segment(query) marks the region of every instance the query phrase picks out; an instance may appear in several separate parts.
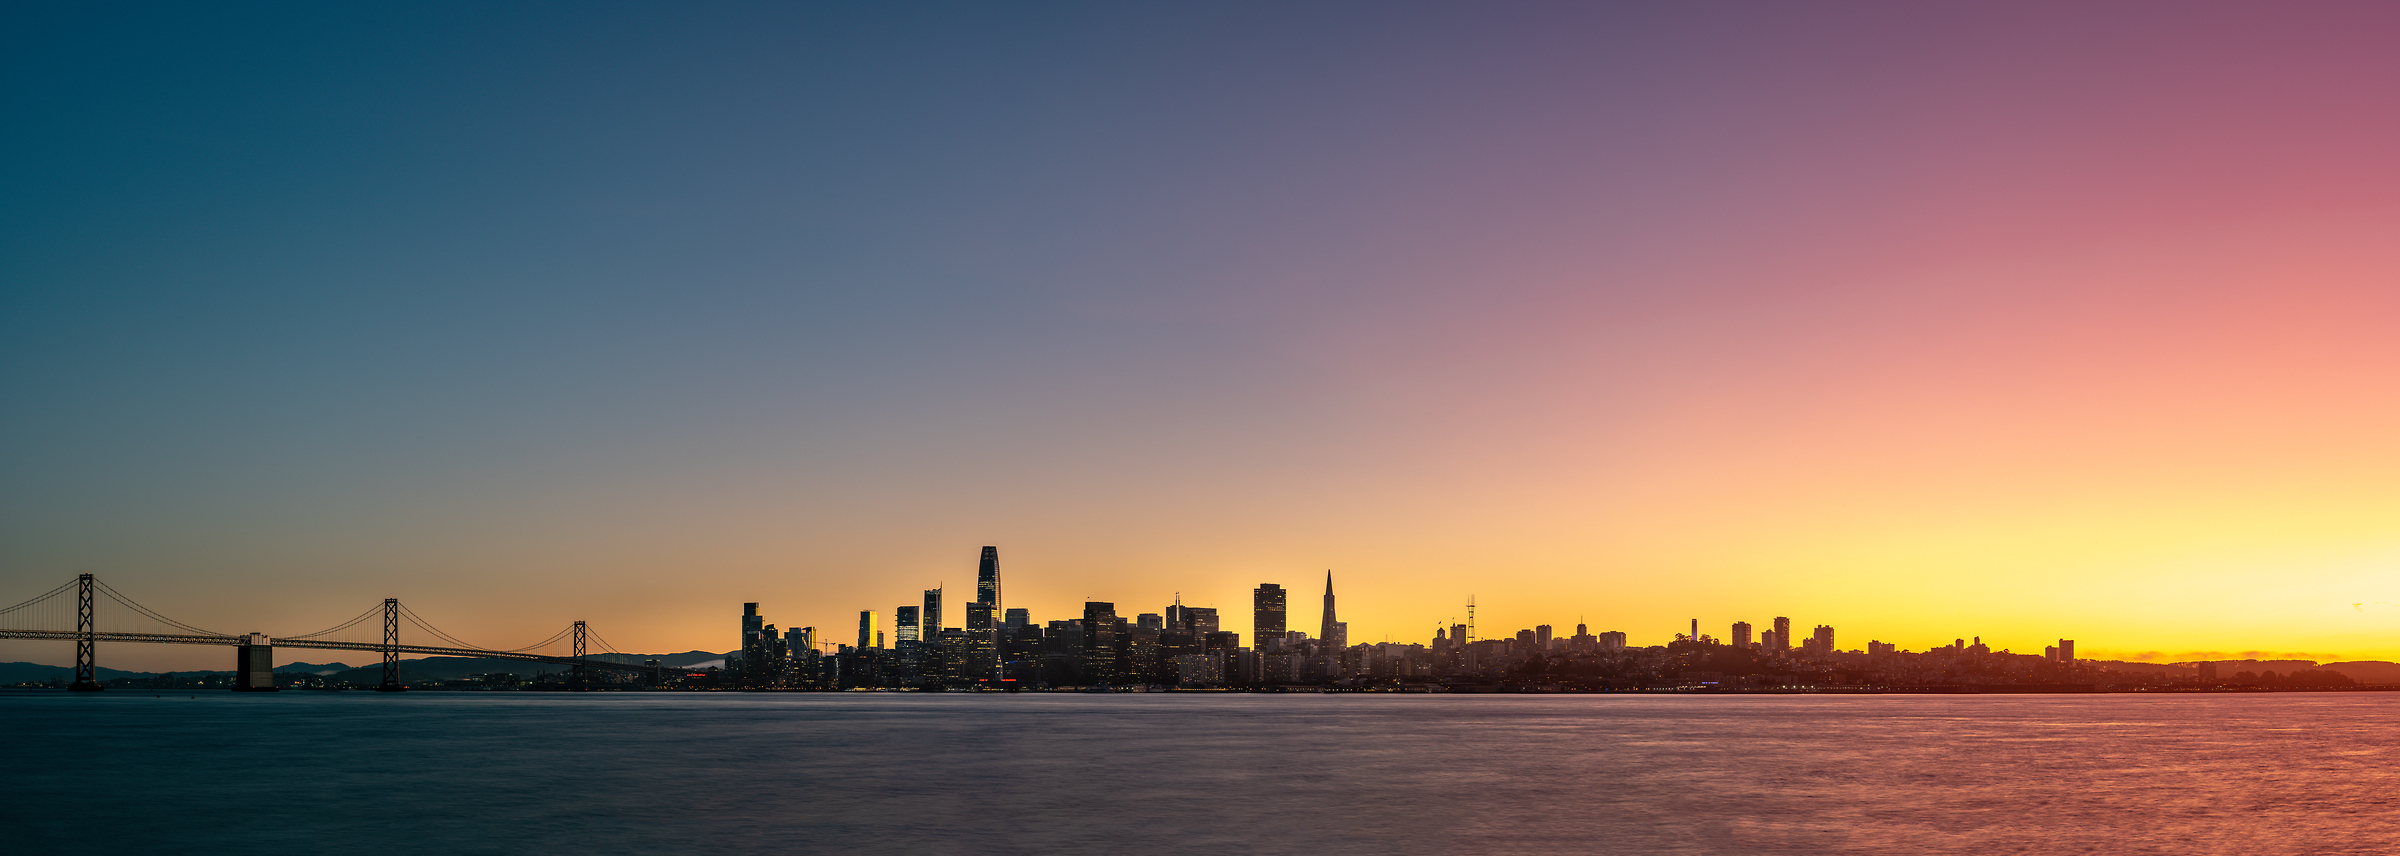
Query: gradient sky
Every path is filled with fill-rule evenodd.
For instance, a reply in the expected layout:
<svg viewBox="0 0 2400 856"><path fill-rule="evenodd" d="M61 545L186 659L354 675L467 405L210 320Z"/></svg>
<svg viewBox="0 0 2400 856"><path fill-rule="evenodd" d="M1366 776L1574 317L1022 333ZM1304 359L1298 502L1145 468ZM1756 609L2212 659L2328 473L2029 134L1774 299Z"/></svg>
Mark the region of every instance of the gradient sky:
<svg viewBox="0 0 2400 856"><path fill-rule="evenodd" d="M628 651L736 648L740 602L759 601L771 622L843 632L941 582L969 600L978 547L1000 546L1009 602L1049 621L1109 599L1123 614L1213 604L1249 639L1249 588L1266 580L1294 589L1295 626L1313 629L1316 586L1333 569L1354 641L1424 641L1475 596L1482 636L1580 620L1656 645L1697 617L1710 632L1779 615L1918 650L1969 635L2024 653L2072 637L2086 656L2400 658L2400 49L2400 5L2124 4L783 4L119 5L8 3L0 17L0 601L15 602L88 570L177 619L226 632L307 633L396 595L458 637L515 648L580 617ZM113 668L227 668L221 648L106 647ZM0 660L68 661L57 643L0 642Z"/></svg>

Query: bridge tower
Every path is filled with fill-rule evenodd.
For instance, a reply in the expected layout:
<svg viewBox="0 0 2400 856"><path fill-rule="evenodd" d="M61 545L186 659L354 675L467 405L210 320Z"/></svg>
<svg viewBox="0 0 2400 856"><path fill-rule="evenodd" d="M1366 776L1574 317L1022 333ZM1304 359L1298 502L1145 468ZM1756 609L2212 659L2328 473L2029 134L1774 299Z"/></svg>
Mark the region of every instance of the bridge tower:
<svg viewBox="0 0 2400 856"><path fill-rule="evenodd" d="M95 680L95 657L94 574L84 573L78 577L78 613L77 622L75 680L68 689L72 691L99 691L104 688Z"/></svg>
<svg viewBox="0 0 2400 856"><path fill-rule="evenodd" d="M576 691L586 691L589 687L589 668L585 661L587 646L587 626L585 621L579 619L573 623L573 637L572 644L574 661L571 682L572 689Z"/></svg>
<svg viewBox="0 0 2400 856"><path fill-rule="evenodd" d="M385 598L383 615L384 638L382 650L382 678L378 692L397 692L405 691L399 680L398 656L399 634L399 601L395 598Z"/></svg>

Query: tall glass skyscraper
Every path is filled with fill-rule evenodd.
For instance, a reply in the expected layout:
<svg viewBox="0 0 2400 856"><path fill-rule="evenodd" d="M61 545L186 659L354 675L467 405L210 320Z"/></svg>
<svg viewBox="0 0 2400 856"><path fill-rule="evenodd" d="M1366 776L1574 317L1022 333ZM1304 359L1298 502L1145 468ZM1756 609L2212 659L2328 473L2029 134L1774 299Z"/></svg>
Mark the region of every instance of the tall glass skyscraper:
<svg viewBox="0 0 2400 856"><path fill-rule="evenodd" d="M984 546L982 550L978 571L977 602L986 608L985 627L977 628L970 625L970 629L979 629L985 644L985 666L982 670L997 686L1002 677L1002 661L998 619L1004 617L996 546Z"/></svg>

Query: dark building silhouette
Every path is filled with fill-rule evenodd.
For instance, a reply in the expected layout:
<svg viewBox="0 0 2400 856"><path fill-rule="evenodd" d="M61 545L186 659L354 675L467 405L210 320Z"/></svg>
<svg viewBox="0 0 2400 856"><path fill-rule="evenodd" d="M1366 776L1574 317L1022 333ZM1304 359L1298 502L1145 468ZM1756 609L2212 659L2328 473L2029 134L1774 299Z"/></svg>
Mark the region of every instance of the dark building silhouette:
<svg viewBox="0 0 2400 856"><path fill-rule="evenodd" d="M1279 644L1286 634L1286 593L1278 584L1262 583L1254 591L1254 638L1258 647L1263 650L1271 645Z"/></svg>
<svg viewBox="0 0 2400 856"><path fill-rule="evenodd" d="M1791 623L1789 617L1775 617L1773 621L1773 637L1766 647L1772 651L1788 651L1792 643L1790 627Z"/></svg>
<svg viewBox="0 0 2400 856"><path fill-rule="evenodd" d="M1336 601L1333 587L1332 572L1328 569L1326 577L1321 623L1318 638L1340 648L1343 640L1336 640L1337 630Z"/></svg>
<svg viewBox="0 0 2400 856"><path fill-rule="evenodd" d="M920 614L920 639L930 642L939 640L942 628L943 590L938 588L924 591L923 608Z"/></svg>
<svg viewBox="0 0 2400 856"><path fill-rule="evenodd" d="M1087 685L1100 686L1120 683L1120 675L1118 649L1123 638L1123 621L1115 615L1113 602L1086 602L1081 623L1083 630L1081 641L1083 649L1082 682Z"/></svg>
<svg viewBox="0 0 2400 856"><path fill-rule="evenodd" d="M1752 641L1752 626L1747 622L1735 622L1731 627L1731 641L1734 646L1748 648Z"/></svg>
<svg viewBox="0 0 2400 856"><path fill-rule="evenodd" d="M999 627L994 619L1004 616L996 546L984 546L979 560L977 597L979 603L986 606L986 624L982 629L987 637L985 653L988 659L982 670L995 681L1003 677L1000 655Z"/></svg>

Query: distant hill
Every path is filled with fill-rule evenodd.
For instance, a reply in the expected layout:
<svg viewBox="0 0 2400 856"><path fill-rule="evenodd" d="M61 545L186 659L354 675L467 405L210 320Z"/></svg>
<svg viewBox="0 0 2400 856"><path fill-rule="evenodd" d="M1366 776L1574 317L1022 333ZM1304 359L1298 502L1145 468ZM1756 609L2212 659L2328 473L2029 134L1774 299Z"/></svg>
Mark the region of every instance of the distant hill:
<svg viewBox="0 0 2400 856"><path fill-rule="evenodd" d="M8 685L25 682L46 682L54 679L71 682L74 678L74 669L70 666L58 666L20 662L0 663L0 685ZM128 677L150 677L157 673L134 672L98 667L94 667L95 678L102 681Z"/></svg>
<svg viewBox="0 0 2400 856"><path fill-rule="evenodd" d="M2386 661L2348 661L2325 664L2316 668L2339 672L2361 683L2386 684L2400 684L2400 664Z"/></svg>
<svg viewBox="0 0 2400 856"><path fill-rule="evenodd" d="M275 667L274 671L280 673L324 675L329 675L357 668L341 663L321 664L293 663L282 666Z"/></svg>

